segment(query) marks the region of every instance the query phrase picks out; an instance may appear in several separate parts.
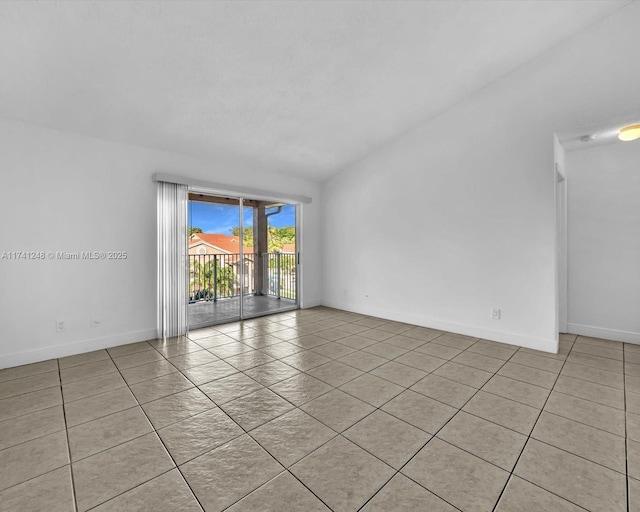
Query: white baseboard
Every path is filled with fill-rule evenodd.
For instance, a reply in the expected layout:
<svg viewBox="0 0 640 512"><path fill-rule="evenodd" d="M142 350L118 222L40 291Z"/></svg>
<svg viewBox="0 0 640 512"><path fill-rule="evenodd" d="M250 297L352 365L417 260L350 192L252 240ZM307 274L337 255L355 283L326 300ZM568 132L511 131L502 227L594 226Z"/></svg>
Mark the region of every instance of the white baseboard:
<svg viewBox="0 0 640 512"><path fill-rule="evenodd" d="M567 323L567 333L592 337L629 343L640 344L640 333L619 330L586 325L581 324Z"/></svg>
<svg viewBox="0 0 640 512"><path fill-rule="evenodd" d="M447 322L399 312L394 312L387 309L381 310L367 306L348 304L324 300L323 305L330 307L381 318L459 334L495 341L552 353L558 353L558 339L535 338L518 334L476 327L462 324Z"/></svg>
<svg viewBox="0 0 640 512"><path fill-rule="evenodd" d="M84 353L125 344L154 339L157 337L157 331L154 327L153 329L148 329L123 333L117 335L61 345L0 356L0 369L11 367Z"/></svg>
<svg viewBox="0 0 640 512"><path fill-rule="evenodd" d="M312 299L308 300L302 300L300 306L301 309L306 309L324 305L322 300L320 299Z"/></svg>

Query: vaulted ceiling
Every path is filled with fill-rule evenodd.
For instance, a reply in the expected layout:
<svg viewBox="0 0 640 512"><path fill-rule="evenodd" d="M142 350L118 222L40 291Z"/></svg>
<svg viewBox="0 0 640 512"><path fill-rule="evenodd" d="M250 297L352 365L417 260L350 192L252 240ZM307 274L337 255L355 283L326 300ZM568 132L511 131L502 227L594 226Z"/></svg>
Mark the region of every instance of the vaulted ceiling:
<svg viewBox="0 0 640 512"><path fill-rule="evenodd" d="M261 167L320 181L340 170L606 16L627 4L630 0L542 1L322 1L235 1L229 2L173 1L0 2L0 116L82 134L211 159L221 154L240 155Z"/></svg>

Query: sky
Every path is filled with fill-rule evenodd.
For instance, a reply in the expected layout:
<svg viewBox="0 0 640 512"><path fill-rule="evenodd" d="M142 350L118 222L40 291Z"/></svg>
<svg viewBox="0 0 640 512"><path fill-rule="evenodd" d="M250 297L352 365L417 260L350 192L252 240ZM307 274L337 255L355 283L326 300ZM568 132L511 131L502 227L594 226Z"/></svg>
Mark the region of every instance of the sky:
<svg viewBox="0 0 640 512"><path fill-rule="evenodd" d="M232 229L239 225L239 206L189 201L188 218L190 227L198 227L202 229L204 233L216 233L228 235L232 235ZM295 226L295 205L284 205L280 213L268 217L269 227L278 227ZM243 215L245 228L253 225L253 208L245 206ZM268 213L276 209L266 211Z"/></svg>

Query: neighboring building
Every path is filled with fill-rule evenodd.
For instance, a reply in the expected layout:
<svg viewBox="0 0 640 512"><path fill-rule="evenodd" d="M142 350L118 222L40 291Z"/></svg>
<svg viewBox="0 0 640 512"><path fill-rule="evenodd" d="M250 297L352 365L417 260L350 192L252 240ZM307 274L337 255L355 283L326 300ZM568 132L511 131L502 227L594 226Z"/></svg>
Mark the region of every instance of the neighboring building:
<svg viewBox="0 0 640 512"><path fill-rule="evenodd" d="M228 254L240 254L239 240L239 236L228 235L213 233L193 233L189 238L189 242L188 255ZM280 252L285 253L294 253L296 249L295 243L283 244ZM244 246L244 253L249 254L254 253L254 248L250 246Z"/></svg>
<svg viewBox="0 0 640 512"><path fill-rule="evenodd" d="M240 237L220 234L204 233L193 233L189 238L188 251L191 276L191 296L195 297L202 288L210 290L214 284L210 275L207 279L197 278L194 267L204 268L205 264L214 261L221 270L232 266L235 276L239 276L240 272L238 268L240 248ZM254 289L254 264L253 247L244 247L244 293L251 293ZM229 291L226 296L239 294L239 282L235 289Z"/></svg>
<svg viewBox="0 0 640 512"><path fill-rule="evenodd" d="M238 264L240 248L238 236L210 233L193 233L189 238L188 250L190 274L190 295L192 300L209 299L213 296L218 297L235 296L239 294L239 283L231 289L221 293L220 287L213 293L214 279L209 271L205 279L199 274L207 263L214 261L220 269L232 268L237 280L240 274ZM256 259L253 247L244 247L244 293L255 293L256 265ZM263 260L270 269L266 271L264 288L271 294L277 294L277 287L275 254L271 253L268 259ZM287 297L291 297L295 288L295 275L291 271L282 270L286 275L286 292L283 287L279 290ZM296 247L294 242L293 244L284 244L279 252L283 254L294 254ZM290 259L282 265L288 267Z"/></svg>
<svg viewBox="0 0 640 512"><path fill-rule="evenodd" d="M208 298L213 294L213 279L209 273L206 279L199 277L196 268L203 269L206 264L214 261L221 270L231 266L237 279L239 275L238 263L240 248L240 241L238 236L210 233L193 233L189 238L188 250L189 260L191 297ZM251 293L255 292L256 267L254 247L244 247L244 293ZM275 270L269 271L265 286L271 293L275 293L274 274ZM295 254L295 244L283 244L281 251L276 251L284 254ZM222 296L232 296L239 295L239 285ZM295 279L291 276L288 283L288 288L295 289ZM264 264L275 269L275 263L270 260ZM198 295L201 290L207 290L211 293ZM287 271L287 276L292 273ZM221 296L217 292L216 297ZM292 293L289 289L288 294Z"/></svg>
<svg viewBox="0 0 640 512"><path fill-rule="evenodd" d="M227 235L210 233L194 233L189 238L188 255L195 255L231 254L240 254L239 237ZM244 247L244 253L253 253L253 247Z"/></svg>

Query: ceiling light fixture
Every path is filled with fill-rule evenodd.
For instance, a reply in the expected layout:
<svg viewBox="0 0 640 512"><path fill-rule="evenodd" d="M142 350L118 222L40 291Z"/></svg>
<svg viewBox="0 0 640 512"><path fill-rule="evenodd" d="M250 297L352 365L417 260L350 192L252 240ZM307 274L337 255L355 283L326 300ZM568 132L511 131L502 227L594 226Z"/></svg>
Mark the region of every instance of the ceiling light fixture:
<svg viewBox="0 0 640 512"><path fill-rule="evenodd" d="M618 134L618 138L622 141L632 141L640 138L640 123L635 125L631 125L621 128Z"/></svg>

